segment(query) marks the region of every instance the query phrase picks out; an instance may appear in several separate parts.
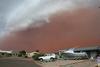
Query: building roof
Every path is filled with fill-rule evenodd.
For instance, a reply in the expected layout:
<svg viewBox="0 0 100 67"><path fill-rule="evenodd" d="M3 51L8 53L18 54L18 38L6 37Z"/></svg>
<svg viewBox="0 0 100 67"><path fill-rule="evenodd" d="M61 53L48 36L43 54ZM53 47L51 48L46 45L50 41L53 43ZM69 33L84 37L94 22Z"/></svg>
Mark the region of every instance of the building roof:
<svg viewBox="0 0 100 67"><path fill-rule="evenodd" d="M0 50L0 53L12 53L12 49L11 51Z"/></svg>
<svg viewBox="0 0 100 67"><path fill-rule="evenodd" d="M79 48L75 48L74 52L75 51L88 51L95 50L99 50L100 52L100 46L96 46L94 47L89 47Z"/></svg>

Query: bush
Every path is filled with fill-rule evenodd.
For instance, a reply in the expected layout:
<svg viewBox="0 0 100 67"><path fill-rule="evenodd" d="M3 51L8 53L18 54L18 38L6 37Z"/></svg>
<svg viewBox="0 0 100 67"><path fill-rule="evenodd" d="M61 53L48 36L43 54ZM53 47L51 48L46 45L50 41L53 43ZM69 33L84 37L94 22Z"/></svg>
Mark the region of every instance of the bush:
<svg viewBox="0 0 100 67"><path fill-rule="evenodd" d="M18 54L18 57L22 57L22 54Z"/></svg>
<svg viewBox="0 0 100 67"><path fill-rule="evenodd" d="M6 57L11 57L13 55L11 54L5 54Z"/></svg>
<svg viewBox="0 0 100 67"><path fill-rule="evenodd" d="M45 55L43 54L35 54L35 55L31 57L35 60L39 60L39 57Z"/></svg>
<svg viewBox="0 0 100 67"><path fill-rule="evenodd" d="M25 54L24 58L28 58L27 54L26 56Z"/></svg>
<svg viewBox="0 0 100 67"><path fill-rule="evenodd" d="M26 55L26 51L24 50L20 51L19 50L19 54Z"/></svg>
<svg viewBox="0 0 100 67"><path fill-rule="evenodd" d="M19 50L18 57L22 57L27 58L26 51L24 50L20 51Z"/></svg>

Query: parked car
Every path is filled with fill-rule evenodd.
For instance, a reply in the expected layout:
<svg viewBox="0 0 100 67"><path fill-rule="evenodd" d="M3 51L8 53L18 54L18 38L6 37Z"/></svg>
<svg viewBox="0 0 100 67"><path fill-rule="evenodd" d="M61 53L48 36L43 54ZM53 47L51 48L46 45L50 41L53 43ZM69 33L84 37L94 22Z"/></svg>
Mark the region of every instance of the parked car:
<svg viewBox="0 0 100 67"><path fill-rule="evenodd" d="M53 61L57 58L56 55L57 54L52 53L50 54L46 54L43 56L39 57L39 60L42 61Z"/></svg>

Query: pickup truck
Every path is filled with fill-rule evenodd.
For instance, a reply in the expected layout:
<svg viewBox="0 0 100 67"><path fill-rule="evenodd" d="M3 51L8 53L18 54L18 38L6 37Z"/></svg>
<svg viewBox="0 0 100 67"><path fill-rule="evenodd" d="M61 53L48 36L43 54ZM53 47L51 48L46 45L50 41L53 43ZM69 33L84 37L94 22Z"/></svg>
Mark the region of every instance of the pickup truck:
<svg viewBox="0 0 100 67"><path fill-rule="evenodd" d="M42 61L54 61L57 57L55 56L57 55L53 53L51 54L46 54L43 56L39 57L39 60Z"/></svg>

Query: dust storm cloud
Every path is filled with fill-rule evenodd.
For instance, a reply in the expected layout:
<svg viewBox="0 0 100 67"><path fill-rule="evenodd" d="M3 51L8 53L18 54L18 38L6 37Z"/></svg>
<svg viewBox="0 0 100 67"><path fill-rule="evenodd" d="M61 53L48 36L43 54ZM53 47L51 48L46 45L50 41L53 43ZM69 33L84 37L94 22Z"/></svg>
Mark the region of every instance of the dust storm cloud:
<svg viewBox="0 0 100 67"><path fill-rule="evenodd" d="M13 32L11 36L8 36L2 44L3 44L2 47L6 49L8 49L21 50L22 48L28 50L36 50L38 49L44 51L52 51L65 48L74 47L79 47L88 46L92 45L90 46L95 46L96 44L100 44L100 30L99 32L100 26L99 27L100 23L100 18L99 20L100 15L100 11L98 8L97 10L91 9L80 9L78 10L77 10L72 13L66 11L57 13L56 14L51 16L50 18L50 22L48 25L47 23L40 27L36 28L32 28L31 26L26 29L22 31ZM43 23L45 23L45 21L40 21Z"/></svg>
<svg viewBox="0 0 100 67"><path fill-rule="evenodd" d="M75 6L74 9L75 7L74 11L72 8L69 12L67 8L67 10L59 10L50 15L48 20L46 15L43 19L45 18L46 20L39 20L33 21L34 23L29 24L25 29L14 31L11 32L9 36L5 37L3 41L1 43L0 48L4 49L21 50L23 49L31 51L32 50L38 50L36 49L47 52L50 51L55 51L61 49L73 47L82 47L92 45L90 46L95 46L96 44L100 44L100 30L99 32L100 26L100 10L96 4L96 1L92 2L89 0L90 1L88 4L86 0L85 0L87 4L86 4L81 7ZM76 0L78 1L70 0L73 2L71 3L72 5L75 1L75 4L81 4L85 1L81 0ZM37 25L38 26L39 23L40 25L40 26L39 27L33 27ZM87 5L90 4L92 5ZM75 8L78 7L77 9ZM49 23L46 22L48 21ZM69 7L71 8L73 7ZM14 23L14 20L13 21Z"/></svg>

